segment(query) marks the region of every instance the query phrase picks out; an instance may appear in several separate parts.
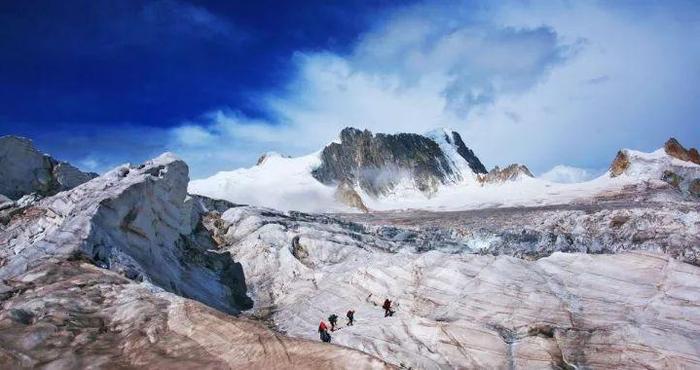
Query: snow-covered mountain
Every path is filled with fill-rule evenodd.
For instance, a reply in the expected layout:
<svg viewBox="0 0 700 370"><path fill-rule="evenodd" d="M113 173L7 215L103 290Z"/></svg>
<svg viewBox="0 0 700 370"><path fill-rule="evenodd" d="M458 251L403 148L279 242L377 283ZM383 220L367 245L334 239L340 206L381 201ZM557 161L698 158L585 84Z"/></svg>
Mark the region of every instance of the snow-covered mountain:
<svg viewBox="0 0 700 370"><path fill-rule="evenodd" d="M270 207L275 209L314 212L337 211L345 212L393 210L397 209L462 210L495 207L508 207L562 204L592 197L605 192L617 192L630 185L650 181L662 184L673 173L677 174L678 188L687 193L699 186L690 184L700 176L700 166L692 160L694 151L683 148L675 139L669 140L665 147L652 153L645 153L626 149L619 152L627 158L629 166L617 169L619 160L614 161L610 171L592 180L580 183L558 183L534 177L525 165L513 164L502 169L497 167L488 172L474 152L467 147L458 133L443 129L433 131L425 135L409 134L386 135L346 128L340 134L339 140L328 145L318 152L303 157L289 158L274 153L264 155L255 167L220 173L206 179L191 181L189 192L242 204Z"/></svg>
<svg viewBox="0 0 700 370"><path fill-rule="evenodd" d="M479 187L485 184L500 183L532 177L530 171L523 165L512 165L502 170L497 167L490 173L457 132L444 129L435 130L423 135L405 133L395 134L377 134L352 128L342 130L338 139L317 152L306 156L294 158L284 157L276 153L265 153L255 167L219 173L207 179L191 181L189 192L235 202L288 210L317 211L341 211L395 208L403 207L394 200L405 201L409 208L414 202L429 200L439 207L440 202L432 200L451 188Z"/></svg>

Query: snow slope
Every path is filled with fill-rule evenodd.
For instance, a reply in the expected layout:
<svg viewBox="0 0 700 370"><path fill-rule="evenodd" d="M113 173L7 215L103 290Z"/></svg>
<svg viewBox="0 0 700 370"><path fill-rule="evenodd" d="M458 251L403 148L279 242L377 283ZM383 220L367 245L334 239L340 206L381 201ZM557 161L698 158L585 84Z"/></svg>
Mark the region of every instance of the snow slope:
<svg viewBox="0 0 700 370"><path fill-rule="evenodd" d="M315 153L305 156L293 158L287 158L274 153L269 153L263 162L254 167L219 173L207 179L191 181L188 189L190 193L204 195L213 198L226 200L240 204L248 204L284 210L347 211L351 209L337 202L334 196L335 188L318 182L311 174L311 170L320 165L319 153Z"/></svg>

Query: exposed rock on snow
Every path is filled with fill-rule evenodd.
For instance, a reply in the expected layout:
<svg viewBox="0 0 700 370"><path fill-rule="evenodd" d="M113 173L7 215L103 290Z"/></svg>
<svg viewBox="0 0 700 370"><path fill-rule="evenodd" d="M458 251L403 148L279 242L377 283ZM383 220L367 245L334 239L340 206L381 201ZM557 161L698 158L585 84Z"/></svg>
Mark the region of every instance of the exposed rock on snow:
<svg viewBox="0 0 700 370"><path fill-rule="evenodd" d="M511 164L505 168L501 169L497 166L485 175L479 178L482 183L502 183L508 181L516 181L521 179L527 177L533 178L534 177L527 167L523 165L517 164Z"/></svg>
<svg viewBox="0 0 700 370"><path fill-rule="evenodd" d="M352 223L344 223L319 216L277 213L248 207L238 207L225 212L216 226L224 237L225 248L244 265L257 314L274 323L278 329L292 336L314 339L317 322L333 313L343 315L349 308L356 311L355 326L345 326L341 319L341 329L333 334L334 342L365 351L393 363L420 368L605 368L646 366L653 368L694 368L700 365L700 269L660 254L641 252L606 255L568 254L557 253L533 262L507 256L488 256L436 249L423 252L416 250L409 235L398 232L389 237ZM397 312L392 318L385 318L380 307L385 298L393 299ZM632 223L617 217L616 223Z"/></svg>
<svg viewBox="0 0 700 370"><path fill-rule="evenodd" d="M674 138L670 138L664 145L664 149L667 154L675 158L679 159L683 161L688 161L692 162L696 164L700 164L700 155L695 148L686 149Z"/></svg>
<svg viewBox="0 0 700 370"><path fill-rule="evenodd" d="M32 193L37 193L43 196L52 195L64 190L70 189L87 181L98 175L93 173L85 173L65 162L58 161L38 151L29 139L13 136L1 136L0 141L0 193L12 199L18 199L24 195Z"/></svg>
<svg viewBox="0 0 700 370"><path fill-rule="evenodd" d="M24 272L47 261L60 260L83 254L98 265L116 271L133 280L146 280L166 290L201 301L224 312L235 312L252 304L246 294L245 280L240 265L233 262L228 254L216 251L214 242L199 224L202 208L195 198L186 199L188 172L186 164L172 155L166 154L139 166L122 166L73 189L42 200L14 215L0 236L0 245L7 246L0 250L0 259L5 261L0 272L0 278L7 278Z"/></svg>
<svg viewBox="0 0 700 370"><path fill-rule="evenodd" d="M664 148L651 153L645 153L627 149L621 150L613 162L610 169L610 176L623 178L627 181L634 180L638 182L647 181L656 181L660 180L669 184L685 194L689 193L692 180L700 178L700 165L691 161L689 152L679 144L673 137L665 144Z"/></svg>
<svg viewBox="0 0 700 370"><path fill-rule="evenodd" d="M611 177L616 177L622 175L629 166L630 164L629 158L625 151L620 150L617 154L611 165L610 169L610 173Z"/></svg>

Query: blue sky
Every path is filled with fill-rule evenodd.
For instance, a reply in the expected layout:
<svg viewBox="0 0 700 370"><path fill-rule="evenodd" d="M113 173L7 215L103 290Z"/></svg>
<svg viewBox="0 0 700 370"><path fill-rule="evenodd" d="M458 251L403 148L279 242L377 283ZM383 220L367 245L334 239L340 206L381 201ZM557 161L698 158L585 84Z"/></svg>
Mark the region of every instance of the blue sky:
<svg viewBox="0 0 700 370"><path fill-rule="evenodd" d="M0 5L0 134L28 135L43 150L88 170L102 171L125 161L139 162L169 149L189 162L193 179L252 164L262 152L272 150L295 156L315 151L334 138L342 127L355 126L379 132L424 132L438 126L458 129L488 167L521 161L540 174L559 163L593 170L605 168L619 147L653 150L673 135L690 147L700 143L700 6L698 2L588 1L463 2L367 1L332 2L324 1L199 1L165 0L141 1L2 1Z"/></svg>

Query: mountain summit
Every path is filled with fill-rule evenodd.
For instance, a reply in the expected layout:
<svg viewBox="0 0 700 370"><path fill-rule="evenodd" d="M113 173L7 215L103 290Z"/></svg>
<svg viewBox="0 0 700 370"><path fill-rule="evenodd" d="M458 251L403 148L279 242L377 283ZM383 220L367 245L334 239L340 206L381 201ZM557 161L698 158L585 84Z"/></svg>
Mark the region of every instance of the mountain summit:
<svg viewBox="0 0 700 370"><path fill-rule="evenodd" d="M368 130L363 131L349 127L342 130L340 134L340 141L329 144L320 153L321 165L312 171L313 177L325 185L334 185L345 183L356 185L369 195L376 196L385 195L406 179L422 192L431 194L437 191L438 186L461 181L468 173L483 174L487 172L483 164L465 144L457 132L448 132L436 133L430 137L410 133L388 134L374 134Z"/></svg>

